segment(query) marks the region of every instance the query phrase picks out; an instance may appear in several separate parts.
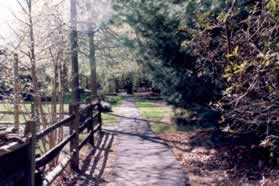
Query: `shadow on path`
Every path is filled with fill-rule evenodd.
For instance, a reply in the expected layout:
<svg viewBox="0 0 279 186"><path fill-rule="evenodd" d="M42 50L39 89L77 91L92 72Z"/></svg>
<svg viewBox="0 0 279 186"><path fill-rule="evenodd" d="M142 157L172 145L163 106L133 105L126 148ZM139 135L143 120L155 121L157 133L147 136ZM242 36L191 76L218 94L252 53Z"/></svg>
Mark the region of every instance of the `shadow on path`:
<svg viewBox="0 0 279 186"><path fill-rule="evenodd" d="M68 184L65 185L70 186L91 186L98 185L105 182L102 178L105 170L111 149L114 139L114 135L108 132L103 132L98 141L96 145L95 143L95 147L85 147L88 148L85 154L84 154L80 156L85 157L80 160L81 165L81 169Z"/></svg>
<svg viewBox="0 0 279 186"><path fill-rule="evenodd" d="M189 185L187 176L179 162L175 158L170 147L152 132L147 122L131 120L126 118L122 118L116 130L106 130L116 135L116 150L115 154L116 158L114 163L111 177L107 186L141 186L145 185L156 186L184 186ZM118 110L119 113L128 117L135 117L139 118L141 117L136 107L135 108L134 98L130 96L123 96L123 101Z"/></svg>
<svg viewBox="0 0 279 186"><path fill-rule="evenodd" d="M144 135L132 133L126 132L115 130L110 130L106 129L108 130L104 130L113 134L124 135L132 136L141 138L143 140L147 140L155 143L159 143L160 144L168 147L169 145L163 141L162 141L160 137L154 136Z"/></svg>

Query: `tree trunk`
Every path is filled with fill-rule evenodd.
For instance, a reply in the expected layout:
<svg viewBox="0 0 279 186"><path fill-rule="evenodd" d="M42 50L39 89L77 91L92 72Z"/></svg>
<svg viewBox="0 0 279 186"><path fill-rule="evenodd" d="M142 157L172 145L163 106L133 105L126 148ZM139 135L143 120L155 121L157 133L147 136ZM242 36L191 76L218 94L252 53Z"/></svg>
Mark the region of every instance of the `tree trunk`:
<svg viewBox="0 0 279 186"><path fill-rule="evenodd" d="M90 83L92 95L92 101L97 98L97 80L96 61L95 50L94 35L95 35L93 31L92 32L92 27L89 27L88 38L89 36L89 42L90 52L89 56L90 60L90 64L91 74Z"/></svg>
<svg viewBox="0 0 279 186"><path fill-rule="evenodd" d="M34 125L36 128L36 132L38 125L40 128L42 118L42 123L45 128L47 124L47 121L44 114L43 107L41 103L41 99L39 93L39 88L37 76L36 71L37 70L36 63L35 46L34 29L32 13L32 0L29 1L26 1L28 6L28 12L29 32L29 40L30 44L29 51L31 66L32 86L33 96L32 94L33 101L31 106L32 112L32 120L36 122L36 125ZM43 145L44 151L47 151L46 142L45 138L43 141ZM41 111L41 118L40 120L40 113Z"/></svg>
<svg viewBox="0 0 279 186"><path fill-rule="evenodd" d="M39 100L40 98L38 88L39 90L38 83L36 72L36 67L35 48L35 42L33 26L32 9L32 0L31 0L29 1L28 2L28 12L29 26L29 30L30 54L31 68L32 82L33 100L34 112L32 117L38 126L40 122L39 115Z"/></svg>
<svg viewBox="0 0 279 186"><path fill-rule="evenodd" d="M115 93L119 93L119 80L117 79L115 79Z"/></svg>
<svg viewBox="0 0 279 186"><path fill-rule="evenodd" d="M57 103L57 76L58 78L57 70L58 72L57 66L57 62L55 58L53 58L54 76L52 80L52 89L51 106L51 123L55 123L57 120L57 111L56 107ZM52 148L56 145L57 141L57 134L58 134L57 130L54 130L49 136L49 147ZM56 157L53 162L52 161L51 166L55 167L57 164L58 159Z"/></svg>
<svg viewBox="0 0 279 186"><path fill-rule="evenodd" d="M19 121L20 123L19 118L19 98L20 86L18 72L18 55L16 54L14 54L14 115L15 129L19 130Z"/></svg>
<svg viewBox="0 0 279 186"><path fill-rule="evenodd" d="M51 106L51 122L54 123L56 122L57 118L56 113L57 115L57 108L56 110L57 100L57 86L58 72L57 61L54 61L54 66L53 64L54 70L54 76L52 80L52 89Z"/></svg>
<svg viewBox="0 0 279 186"><path fill-rule="evenodd" d="M76 117L75 116L75 120L73 123L71 131L75 131L76 133L75 138L72 140L71 145L71 150L75 150L74 151L73 157L71 162L71 166L73 170L78 170L79 168L79 152L78 148L79 142L79 103L80 99L79 92L79 76L78 55L78 43L77 22L77 5L76 0L71 0L71 27L72 27L70 40L71 44L71 53L72 73L72 79L71 83L72 93L72 110Z"/></svg>
<svg viewBox="0 0 279 186"><path fill-rule="evenodd" d="M59 118L60 120L64 119L64 104L65 88L66 77L65 70L65 64L63 58L60 64L59 71L60 76L59 77L59 83L60 88L59 92L59 96L60 112L59 110L60 114L60 118ZM62 141L64 133L63 132L63 128L60 128L59 133L59 141ZM63 51L62 53L62 59L63 57Z"/></svg>

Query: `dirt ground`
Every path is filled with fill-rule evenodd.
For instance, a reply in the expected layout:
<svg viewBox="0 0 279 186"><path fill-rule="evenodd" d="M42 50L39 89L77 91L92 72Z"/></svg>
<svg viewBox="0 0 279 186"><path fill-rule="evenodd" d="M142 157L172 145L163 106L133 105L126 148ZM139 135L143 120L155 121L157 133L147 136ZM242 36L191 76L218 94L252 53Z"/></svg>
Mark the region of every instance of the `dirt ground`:
<svg viewBox="0 0 279 186"><path fill-rule="evenodd" d="M189 179L190 185L195 186L210 186L218 185L230 186L228 185L237 186L255 186L259 185L274 186L279 186L279 167L268 165L267 166L261 158L260 152L254 151L247 147L228 144L217 144L212 141L213 132L209 130L210 131L180 132L167 132L158 135L169 144L172 148L177 160L180 161Z"/></svg>

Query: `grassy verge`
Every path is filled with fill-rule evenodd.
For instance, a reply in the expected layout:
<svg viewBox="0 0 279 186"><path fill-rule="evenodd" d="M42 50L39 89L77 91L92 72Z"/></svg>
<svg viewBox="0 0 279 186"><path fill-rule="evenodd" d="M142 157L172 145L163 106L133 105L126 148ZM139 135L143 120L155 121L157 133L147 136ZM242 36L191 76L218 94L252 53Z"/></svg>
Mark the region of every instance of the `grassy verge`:
<svg viewBox="0 0 279 186"><path fill-rule="evenodd" d="M14 120L14 114L11 113L7 114L1 113L2 112L14 112L14 105L9 103L0 103L0 118L0 122L13 122ZM19 105L20 109L20 112L23 112L30 113L30 114L20 114L19 118L20 120L20 122L25 122L26 120L30 120L31 113L31 105L30 103L24 103L26 104L21 104ZM51 111L51 104L49 103L43 103L43 109L45 113L50 113ZM64 111L67 113L69 109L68 110L69 106L68 104L64 104ZM58 112L60 108L60 106L61 105L57 104L56 108Z"/></svg>
<svg viewBox="0 0 279 186"><path fill-rule="evenodd" d="M0 114L0 121L3 122L14 122L14 118L15 116L11 114ZM19 115L19 120L20 122L24 122L28 120L30 120L30 115L21 115L23 114Z"/></svg>
<svg viewBox="0 0 279 186"><path fill-rule="evenodd" d="M13 104L5 103L0 104L0 121L11 122L15 121L14 120L14 115L12 114L1 114L1 111L7 111L12 112L14 111L14 107ZM108 96L105 98L107 102L111 103L112 107L113 112L117 112L117 108L121 103L121 97L117 96ZM103 121L105 126L113 126L118 122L118 118L109 115L103 114ZM20 104L20 111L23 112L31 112L31 104L27 103L25 104ZM30 119L30 115L26 114L24 115L20 115L20 121L23 122L26 120ZM44 107L43 108L46 113L49 113L51 109L51 104L46 104L42 106ZM68 112L69 105L67 104L64 105L65 112ZM60 105L57 105L57 110L59 110Z"/></svg>
<svg viewBox="0 0 279 186"><path fill-rule="evenodd" d="M9 111L9 112L13 112L14 110L14 105L9 103L0 103L0 112ZM31 112L31 104L29 103L19 104L20 110L22 112ZM43 108L46 113L50 111L51 109L51 105L52 107L51 103L43 103ZM64 104L64 108L65 112L68 112L69 105L68 104ZM60 106L61 105L57 104L56 109L59 110Z"/></svg>
<svg viewBox="0 0 279 186"><path fill-rule="evenodd" d="M117 122L118 124L119 118L117 118L117 117L106 114L102 114L103 124L106 127L112 127L116 126ZM122 101L120 96L107 96L105 99L105 101L109 102L112 106L112 111L116 113L117 113L118 109L119 104L120 105Z"/></svg>
<svg viewBox="0 0 279 186"><path fill-rule="evenodd" d="M165 118L172 118L174 114L171 108L168 106L157 101L153 101L141 99L137 99L136 101L136 105L139 110L141 114L144 118L149 120L160 121ZM152 131L156 133L168 132L175 131L177 130L176 125L165 124L155 123L151 123L150 122Z"/></svg>

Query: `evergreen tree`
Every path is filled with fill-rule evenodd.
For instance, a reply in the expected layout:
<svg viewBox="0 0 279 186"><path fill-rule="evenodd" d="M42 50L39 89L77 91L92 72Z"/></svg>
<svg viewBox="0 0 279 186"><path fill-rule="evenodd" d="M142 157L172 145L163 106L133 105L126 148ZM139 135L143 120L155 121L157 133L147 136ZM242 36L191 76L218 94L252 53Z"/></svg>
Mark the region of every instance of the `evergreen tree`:
<svg viewBox="0 0 279 186"><path fill-rule="evenodd" d="M278 73L279 66L278 45L279 37L278 33L279 7L278 1L274 0L259 1L243 0L226 1L218 0L187 0L183 1L175 0L171 1L157 0L117 0L114 8L129 25L134 29L137 37L133 41L129 41L129 46L138 52L139 61L147 68L152 76L152 80L162 92L163 96L172 104L178 107L189 108L199 108L195 111L205 111L201 108L218 109L223 115L223 125L234 131L255 134L262 139L268 139L279 134L278 119L279 109L278 105L279 95Z"/></svg>
<svg viewBox="0 0 279 186"><path fill-rule="evenodd" d="M157 87L161 90L163 96L172 104L179 107L187 107L195 104L206 105L220 93L218 87L220 82L216 82L210 68L204 69L199 68L201 65L193 54L192 47L186 43L191 41L195 35L194 30L202 26L198 24L200 18L196 13L198 9L201 14L211 9L217 9L224 5L221 0L217 6L215 1L203 1L199 3L190 0L186 1L168 1L160 0L156 1L148 0L136 0L130 1L120 0L116 2L114 7L118 14L123 19L134 29L137 36L132 42L133 49L138 51L139 62L143 63L152 75L152 80ZM203 73L205 69L210 73ZM213 10L212 16L215 16Z"/></svg>

